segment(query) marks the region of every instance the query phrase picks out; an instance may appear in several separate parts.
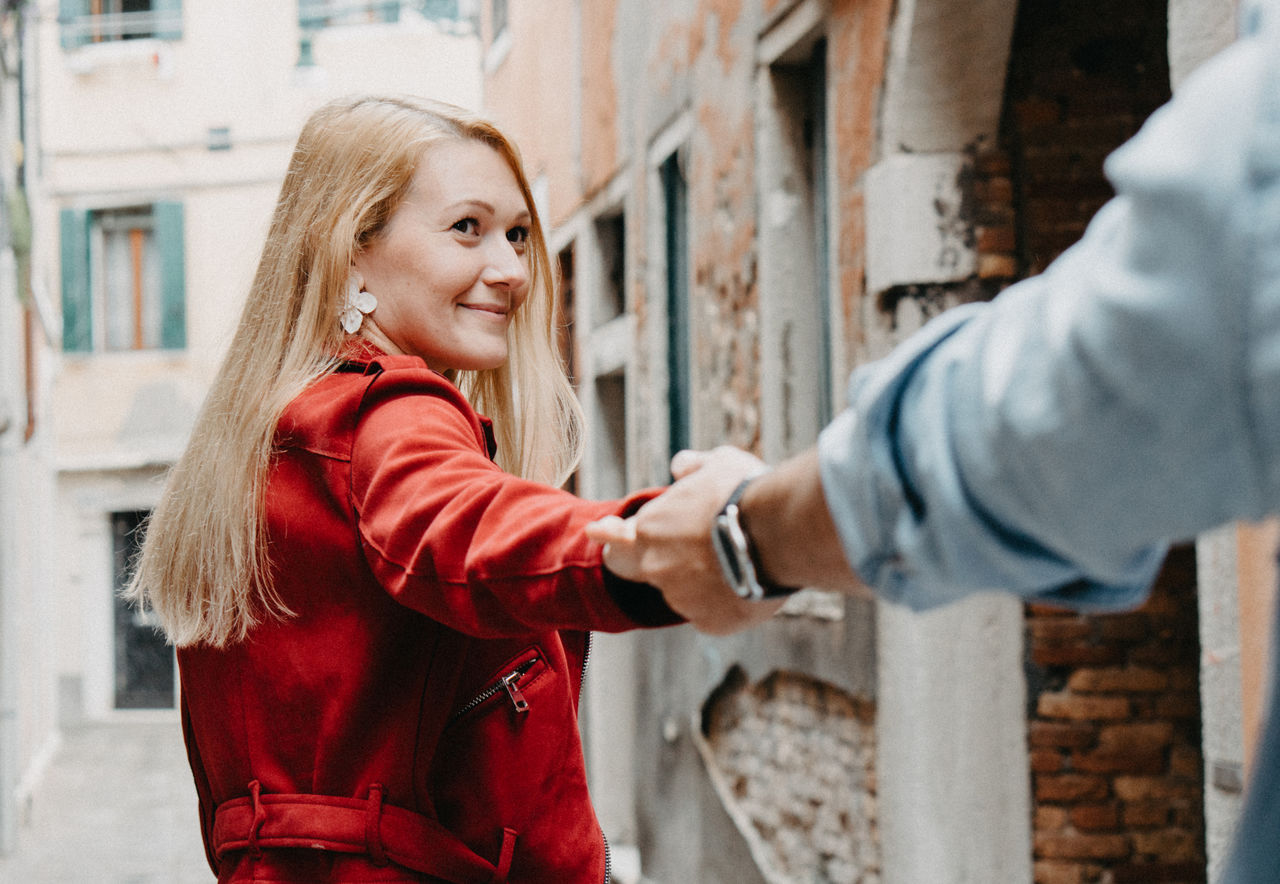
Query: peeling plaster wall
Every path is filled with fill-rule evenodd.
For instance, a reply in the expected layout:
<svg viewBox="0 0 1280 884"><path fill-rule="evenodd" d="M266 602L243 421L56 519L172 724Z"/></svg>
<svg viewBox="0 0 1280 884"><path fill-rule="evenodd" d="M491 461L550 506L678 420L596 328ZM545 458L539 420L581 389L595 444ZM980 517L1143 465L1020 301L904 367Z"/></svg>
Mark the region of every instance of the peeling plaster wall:
<svg viewBox="0 0 1280 884"><path fill-rule="evenodd" d="M583 3L581 7L582 29L582 68L583 86L581 111L583 138L583 149L580 173L583 190L590 195L604 186L617 171L619 164L619 89L614 63L615 42L620 36L616 28L617 3Z"/></svg>
<svg viewBox="0 0 1280 884"><path fill-rule="evenodd" d="M582 147L579 113L581 63L579 23L574 0L540 0L538 4L518 3L509 4L510 28L522 36L512 42L500 63L493 62L485 86L485 104L495 119L520 147L531 186L546 193L545 203L539 206L546 227L562 225L581 201L582 190L578 172L578 159ZM547 46L561 47L557 52L545 52Z"/></svg>
<svg viewBox="0 0 1280 884"><path fill-rule="evenodd" d="M631 336L616 359L626 373L627 475L629 486L665 481L667 461L667 324L663 199L657 168L676 151L688 186L692 443L699 446L729 441L756 448L762 439L761 381L772 368L762 360L758 214L757 49L761 36L802 6L824 9L830 127L830 237L843 244L831 256L839 361L833 373L843 377L845 341L856 337L856 310L862 292L860 179L872 157L874 114L891 0L827 3L745 0L682 0L668 4L619 1L567 4L574 9L578 51L559 53L559 66L538 69L539 93L579 114L580 128L522 134L520 121L558 120L560 111L528 100L529 54L542 51L554 37L544 25L513 18L514 39L502 64L514 72L491 71L485 89L490 112L514 124L530 168L548 170L551 237L557 248L575 244L575 299L586 325L577 329L580 352L598 350L592 338L615 330L594 328L591 300L599 297L593 224L600 211L625 213L625 307ZM734 666L749 684L775 669L820 681L855 703L870 704L875 694L873 608L866 603L819 596L797 602L799 613L746 636L716 640L682 629L636 635L635 827L644 876L651 881L763 882L744 833L715 790L697 746L703 704ZM864 855L876 855L869 822L855 839ZM559 20L567 6L553 1L545 16ZM874 740L866 739L863 762L874 757ZM602 712L589 696L586 717ZM592 782L597 794L615 784ZM569 164L572 175L551 173ZM760 743L761 758L773 750ZM862 775L849 770L851 785Z"/></svg>
<svg viewBox="0 0 1280 884"><path fill-rule="evenodd" d="M552 170L570 158L576 183L549 176L556 249L573 243L579 350L600 361L599 343L615 341L613 361L625 374L626 472L630 486L667 480L668 370L664 196L658 169L675 152L688 185L689 308L692 444L703 446L727 441L759 450L772 417L761 406L762 381L779 367L769 363L762 298L789 296L762 290L760 218L762 163L774 162L759 151L760 45L793 25L797 16L815 18L826 44L829 267L834 375L839 388L853 355L862 352L860 325L863 285L863 177L874 158L877 108L892 0L680 0L667 4L618 0L576 4L579 59L569 54L540 92L578 105L577 139L538 136L522 146L529 164ZM816 684L867 714L858 724L859 762L846 770L844 785L868 797L875 746L872 712L876 692L874 605L816 593L796 600L794 613L747 635L716 640L683 628L635 635L634 786L636 840L646 881L763 884L766 874L753 858L750 831L713 786L702 723L704 706L730 671L741 672L744 698L761 696L763 680L774 670ZM620 210L625 214L625 329L594 326L592 301L601 296L594 219ZM873 805L845 833L866 871L878 874ZM485 92L491 111L501 119L518 119L516 79L501 81L491 73ZM736 758L765 769L776 759L776 745L733 728ZM507 62L546 47L546 31L517 24ZM601 707L587 697L588 758ZM602 793L624 784L591 781L600 803L613 807L616 795ZM721 749L731 733L715 732ZM639 872L630 864L619 877Z"/></svg>
<svg viewBox="0 0 1280 884"><path fill-rule="evenodd" d="M620 1L612 51L618 88L620 156L630 159L632 242L652 247L631 251L638 339L651 343L636 354L638 399L632 450L655 470L641 481L665 480L665 356L665 291L649 271L662 257L652 245L662 206L652 185L655 143L681 118L688 122L685 159L689 203L692 444L701 447L727 442L759 450L765 432L760 390L765 373L779 371L763 357L760 254L757 54L761 35L799 4L720 1L664 5ZM836 599L835 618L787 617L745 636L718 640L683 629L642 635L636 756L639 844L645 876L653 881L746 882L769 879L765 865L752 862L752 841L758 839L710 784L708 762L698 751L703 705L735 665L749 686L776 670L825 682L841 694L867 704L874 700L874 631L871 605ZM831 48L828 72L832 121L831 192L843 196L865 170L855 159L870 156L871 118L887 2L834 4L823 25L828 42L845 41L851 49ZM769 768L778 745L744 730L731 731L740 741L737 759ZM873 873L879 846L867 838L875 823L862 816L861 826L851 819L846 837ZM860 226L841 200L831 206L832 237L849 244L845 225ZM844 317L861 294L860 273L852 290L836 279L831 289ZM857 261L859 247L838 249L839 260ZM811 880L818 870L812 866L784 880ZM844 781L853 786L861 775L851 766ZM874 737L869 737L862 750L874 758ZM844 120L850 103L861 124ZM774 833L774 847L787 837L786 829Z"/></svg>

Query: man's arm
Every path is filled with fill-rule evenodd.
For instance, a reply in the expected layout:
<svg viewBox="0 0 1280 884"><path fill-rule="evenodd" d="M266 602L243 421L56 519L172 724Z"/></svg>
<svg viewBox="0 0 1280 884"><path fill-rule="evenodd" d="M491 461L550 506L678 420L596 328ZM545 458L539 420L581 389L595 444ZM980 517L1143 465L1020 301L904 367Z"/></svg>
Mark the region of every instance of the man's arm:
<svg viewBox="0 0 1280 884"><path fill-rule="evenodd" d="M828 507L821 479L817 448L812 448L760 476L748 485L741 502L744 524L756 554L756 564L763 577L772 583L787 586L807 586L863 594L867 589L850 567L843 553L835 524Z"/></svg>

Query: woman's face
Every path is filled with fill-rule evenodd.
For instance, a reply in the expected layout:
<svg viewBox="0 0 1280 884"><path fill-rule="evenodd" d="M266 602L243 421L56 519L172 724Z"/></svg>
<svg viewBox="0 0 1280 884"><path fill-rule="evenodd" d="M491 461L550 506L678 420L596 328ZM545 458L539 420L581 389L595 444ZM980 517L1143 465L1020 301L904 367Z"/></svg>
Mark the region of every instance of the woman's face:
<svg viewBox="0 0 1280 884"><path fill-rule="evenodd" d="M529 280L527 244L531 217L514 173L496 149L471 140L450 140L432 146L423 153L407 195L378 236L355 256L354 265L357 281L378 300L376 309L365 318L365 330L376 342L422 358L436 371L493 369L505 363L508 355L507 331L513 315L526 298Z"/></svg>

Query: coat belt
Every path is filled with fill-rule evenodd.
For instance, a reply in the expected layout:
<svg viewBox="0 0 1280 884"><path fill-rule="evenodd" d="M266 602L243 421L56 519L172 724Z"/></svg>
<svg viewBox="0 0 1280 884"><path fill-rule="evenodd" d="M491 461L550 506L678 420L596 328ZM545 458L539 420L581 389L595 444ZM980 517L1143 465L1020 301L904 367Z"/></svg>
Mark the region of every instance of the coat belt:
<svg viewBox="0 0 1280 884"><path fill-rule="evenodd" d="M217 807L212 829L213 850L219 864L228 853L247 850L256 855L267 848L305 848L367 855L379 866L390 862L456 884L505 884L510 869L516 833L504 828L499 862L496 866L473 851L438 822L416 812L382 803L382 786L372 785L367 800L310 794L263 794L257 780L250 783L250 795L226 801Z"/></svg>

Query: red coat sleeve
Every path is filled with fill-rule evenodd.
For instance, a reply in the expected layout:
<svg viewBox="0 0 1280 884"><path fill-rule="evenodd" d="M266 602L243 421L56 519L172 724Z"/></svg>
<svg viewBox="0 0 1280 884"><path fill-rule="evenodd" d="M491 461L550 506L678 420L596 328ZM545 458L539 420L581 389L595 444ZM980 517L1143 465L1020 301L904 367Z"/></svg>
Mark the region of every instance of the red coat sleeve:
<svg viewBox="0 0 1280 884"><path fill-rule="evenodd" d="M608 590L599 547L584 536L585 524L608 513L630 513L657 492L642 492L620 501L588 502L566 492L504 473L489 459L481 420L456 390L427 370L386 371L368 387L358 416L352 448L351 492L364 554L378 581L394 599L457 631L480 637L539 633L551 629L591 629L614 631L677 621L651 587L614 580ZM637 619L639 610L657 614Z"/></svg>

